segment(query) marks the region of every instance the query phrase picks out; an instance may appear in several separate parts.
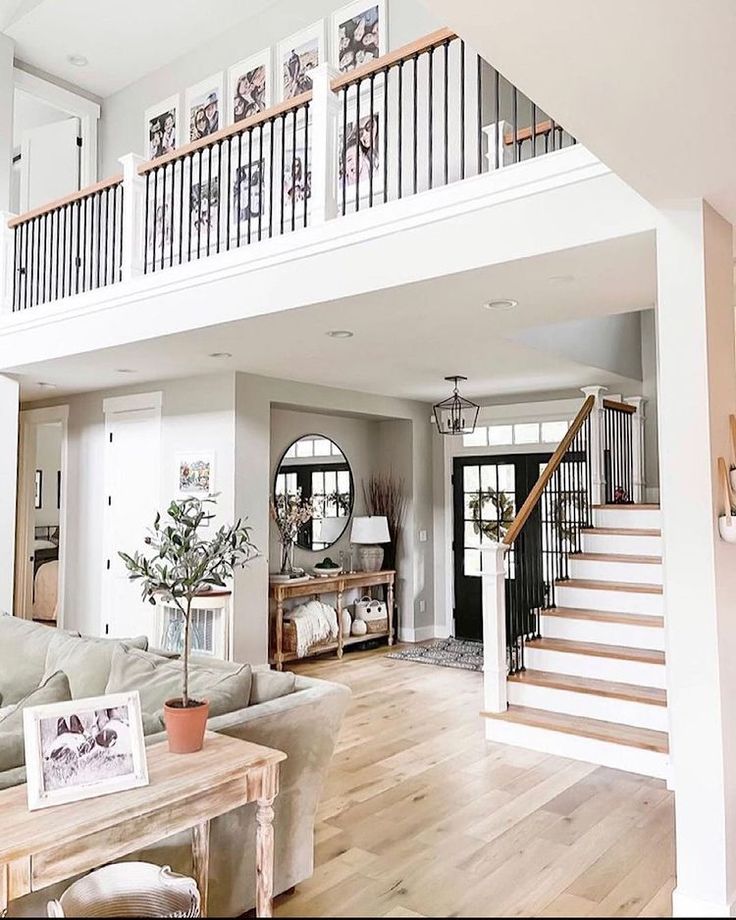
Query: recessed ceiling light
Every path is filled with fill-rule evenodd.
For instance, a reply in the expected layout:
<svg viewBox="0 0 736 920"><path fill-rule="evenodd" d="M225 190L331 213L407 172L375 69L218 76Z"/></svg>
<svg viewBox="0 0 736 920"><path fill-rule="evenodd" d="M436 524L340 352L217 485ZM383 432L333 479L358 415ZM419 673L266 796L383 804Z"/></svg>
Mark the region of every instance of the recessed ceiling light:
<svg viewBox="0 0 736 920"><path fill-rule="evenodd" d="M232 357L232 354L227 352L215 352L209 354L209 357L216 359L227 359Z"/></svg>
<svg viewBox="0 0 736 920"><path fill-rule="evenodd" d="M352 338L354 334L351 330L337 329L335 330L331 330L326 333L326 335L333 338L344 339Z"/></svg>
<svg viewBox="0 0 736 920"><path fill-rule="evenodd" d="M83 67L87 66L89 62L87 57L83 55L79 54L69 54L67 57L67 62L76 67Z"/></svg>
<svg viewBox="0 0 736 920"><path fill-rule="evenodd" d="M42 388L54 389L58 386L57 385L53 383L41 381L39 381L37 385Z"/></svg>
<svg viewBox="0 0 736 920"><path fill-rule="evenodd" d="M554 275L549 278L550 282L558 284L568 284L574 282L575 276L571 274L561 274L559 275Z"/></svg>
<svg viewBox="0 0 736 920"><path fill-rule="evenodd" d="M511 299L499 299L486 302L484 305L485 309L499 311L510 310L514 308L518 305L518 301Z"/></svg>
<svg viewBox="0 0 736 920"><path fill-rule="evenodd" d="M134 374L138 372L134 369L128 368L118 368L117 370L116 368L116 373L121 374Z"/></svg>

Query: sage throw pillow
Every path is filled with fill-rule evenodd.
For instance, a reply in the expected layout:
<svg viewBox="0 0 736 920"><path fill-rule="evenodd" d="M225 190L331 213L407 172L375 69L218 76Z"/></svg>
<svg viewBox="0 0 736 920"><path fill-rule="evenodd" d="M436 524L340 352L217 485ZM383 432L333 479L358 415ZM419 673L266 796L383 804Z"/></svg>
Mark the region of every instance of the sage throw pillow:
<svg viewBox="0 0 736 920"><path fill-rule="evenodd" d="M144 636L121 640L115 639L84 637L74 637L61 634L53 637L47 651L44 676L60 670L65 672L68 677L73 699L103 695L110 673L111 661L115 650L127 646L146 650L149 640Z"/></svg>
<svg viewBox="0 0 736 920"><path fill-rule="evenodd" d="M162 717L164 704L167 700L181 697L183 661L173 660L132 648L116 648L113 654L109 679L105 689L107 693L121 692L137 689L140 695L142 712ZM215 716L245 708L250 698L252 675L250 665L232 665L223 667L223 663L209 665L200 659L196 662L190 662L189 675L189 692L192 699L209 701L209 716Z"/></svg>
<svg viewBox="0 0 736 920"><path fill-rule="evenodd" d="M68 636L69 634L48 626L6 614L0 614L0 698L3 707L14 704L37 687L46 673L46 655L51 642L57 635Z"/></svg>
<svg viewBox="0 0 736 920"><path fill-rule="evenodd" d="M51 703L68 701L72 698L67 677L63 672L57 672L42 681L40 685L29 693L15 705L4 711L0 719L0 773L23 765L25 761L23 723L23 711L29 707Z"/></svg>
<svg viewBox="0 0 736 920"><path fill-rule="evenodd" d="M292 671L280 672L268 670L253 670L251 691L249 705L256 705L291 694L295 691L296 676Z"/></svg>

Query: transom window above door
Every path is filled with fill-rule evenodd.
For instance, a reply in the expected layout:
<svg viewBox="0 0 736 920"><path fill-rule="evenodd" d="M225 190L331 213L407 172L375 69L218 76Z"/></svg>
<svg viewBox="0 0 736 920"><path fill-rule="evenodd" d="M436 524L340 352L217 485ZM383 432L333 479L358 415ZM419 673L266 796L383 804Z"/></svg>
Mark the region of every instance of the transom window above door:
<svg viewBox="0 0 736 920"><path fill-rule="evenodd" d="M497 447L536 444L556 444L563 438L569 427L569 420L547 420L541 421L493 424L486 426L477 426L473 432L463 436L463 447Z"/></svg>

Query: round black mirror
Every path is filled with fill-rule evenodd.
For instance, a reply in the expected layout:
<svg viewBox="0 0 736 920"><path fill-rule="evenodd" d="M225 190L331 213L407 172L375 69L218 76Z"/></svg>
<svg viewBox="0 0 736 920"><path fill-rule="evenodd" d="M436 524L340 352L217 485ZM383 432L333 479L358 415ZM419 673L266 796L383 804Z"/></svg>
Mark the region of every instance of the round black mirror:
<svg viewBox="0 0 736 920"><path fill-rule="evenodd" d="M303 500L312 502L313 516L299 530L297 545L301 548L321 553L337 542L346 530L352 514L354 502L354 484L351 468L343 452L333 440L323 435L310 434L301 437L292 443L283 454L277 467L274 482L274 502L281 496L300 496Z"/></svg>

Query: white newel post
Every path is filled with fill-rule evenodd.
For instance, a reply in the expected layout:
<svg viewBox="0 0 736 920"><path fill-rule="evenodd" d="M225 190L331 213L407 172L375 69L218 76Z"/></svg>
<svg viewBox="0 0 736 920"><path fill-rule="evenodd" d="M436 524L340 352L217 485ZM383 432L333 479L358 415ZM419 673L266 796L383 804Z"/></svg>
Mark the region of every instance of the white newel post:
<svg viewBox="0 0 736 920"><path fill-rule="evenodd" d="M310 106L312 121L310 128L311 147L310 158L312 166L311 171L311 194L310 225L320 224L337 217L337 156L338 140L337 136L339 103L337 94L331 90L331 81L340 73L328 64L322 64L311 71L313 96Z"/></svg>
<svg viewBox="0 0 736 920"><path fill-rule="evenodd" d="M13 305L12 301L13 293L13 278L15 269L14 262L14 239L15 231L8 227L8 221L16 215L8 212L0 211L0 314L12 312Z"/></svg>
<svg viewBox="0 0 736 920"><path fill-rule="evenodd" d="M590 442L591 487L592 491L591 500L594 505L603 504L605 495L605 476L603 426L603 395L607 388L600 386L588 386L581 388L586 397L594 395L595 401L590 418Z"/></svg>
<svg viewBox="0 0 736 920"><path fill-rule="evenodd" d="M131 153L119 158L123 171L123 206L121 280L125 282L143 273L143 254L145 243L144 211L145 205L145 179L138 172L138 167L145 162L144 158Z"/></svg>
<svg viewBox="0 0 736 920"><path fill-rule="evenodd" d="M513 134L512 124L502 120L501 121L492 123L483 127L483 132L486 136L487 140L487 151L486 155L488 162L489 170L492 171L496 169L496 161L499 169L505 165L504 158L506 149L505 138L505 134L507 131Z"/></svg>
<svg viewBox="0 0 736 920"><path fill-rule="evenodd" d="M508 707L507 696L507 664L505 583L506 577L505 558L508 547L502 543L493 543L483 549L482 600L484 656L484 711L497 713L505 711Z"/></svg>
<svg viewBox="0 0 736 920"><path fill-rule="evenodd" d="M644 445L644 425L645 419L644 406L645 400L643 396L627 397L626 403L634 406L636 410L632 417L632 453L633 475L633 502L639 504L645 501L645 468Z"/></svg>

